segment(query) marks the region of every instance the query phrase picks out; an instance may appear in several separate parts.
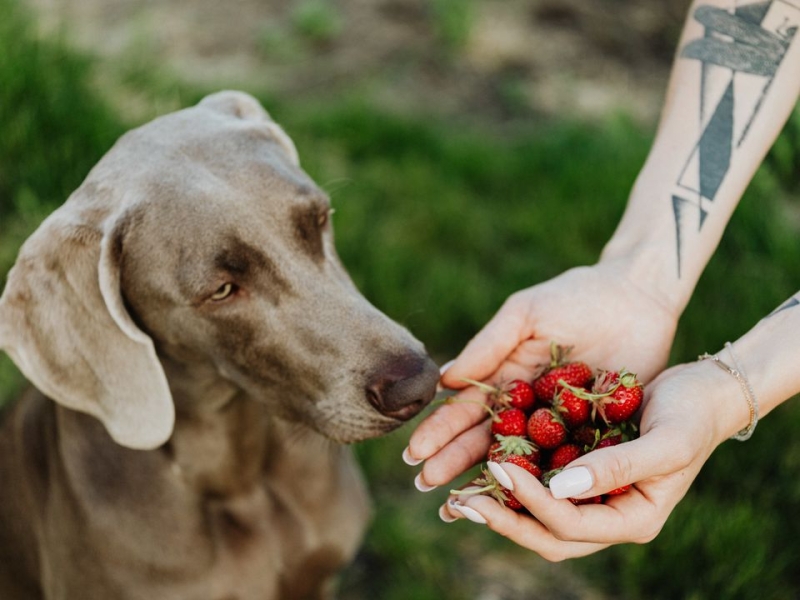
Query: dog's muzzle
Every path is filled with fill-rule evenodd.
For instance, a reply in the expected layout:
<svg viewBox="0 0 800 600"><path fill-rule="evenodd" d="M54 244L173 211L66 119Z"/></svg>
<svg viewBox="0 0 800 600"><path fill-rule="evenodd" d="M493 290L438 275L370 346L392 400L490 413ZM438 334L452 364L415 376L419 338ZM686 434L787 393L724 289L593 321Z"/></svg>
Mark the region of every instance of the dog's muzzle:
<svg viewBox="0 0 800 600"><path fill-rule="evenodd" d="M402 421L406 421L417 415L434 397L439 377L439 370L435 363L426 355L412 354L404 354L393 358L373 374L366 387L366 395L371 405L382 414L388 417Z"/></svg>

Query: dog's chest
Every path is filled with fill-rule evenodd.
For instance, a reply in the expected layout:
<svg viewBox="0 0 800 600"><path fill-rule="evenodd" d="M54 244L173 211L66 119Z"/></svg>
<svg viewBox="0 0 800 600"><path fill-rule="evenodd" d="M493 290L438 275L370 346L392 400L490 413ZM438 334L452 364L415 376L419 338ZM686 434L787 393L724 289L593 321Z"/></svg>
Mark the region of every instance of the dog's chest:
<svg viewBox="0 0 800 600"><path fill-rule="evenodd" d="M179 466L180 447L176 452L133 453L110 444L103 453L86 452L78 445L65 461L64 484L55 488L79 492L54 499L48 521L53 524L53 543L47 543L48 560L62 575L53 596L70 599L114 598L121 600L280 600L317 598L331 576L355 554L366 524L369 509L364 486L349 449L326 446L311 459L301 459L284 445L274 461L233 461L234 453L209 451L201 459Z"/></svg>

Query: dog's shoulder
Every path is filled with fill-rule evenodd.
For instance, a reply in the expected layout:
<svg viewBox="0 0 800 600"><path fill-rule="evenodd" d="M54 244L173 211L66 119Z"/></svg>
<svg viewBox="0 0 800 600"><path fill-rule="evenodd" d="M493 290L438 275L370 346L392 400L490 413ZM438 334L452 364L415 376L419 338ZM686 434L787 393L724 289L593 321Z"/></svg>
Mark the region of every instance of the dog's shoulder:
<svg viewBox="0 0 800 600"><path fill-rule="evenodd" d="M31 385L18 398L0 410L0 461L15 461L18 467L25 470L29 477L43 482L46 478L46 461L48 445L53 441L54 419L55 419L52 402Z"/></svg>

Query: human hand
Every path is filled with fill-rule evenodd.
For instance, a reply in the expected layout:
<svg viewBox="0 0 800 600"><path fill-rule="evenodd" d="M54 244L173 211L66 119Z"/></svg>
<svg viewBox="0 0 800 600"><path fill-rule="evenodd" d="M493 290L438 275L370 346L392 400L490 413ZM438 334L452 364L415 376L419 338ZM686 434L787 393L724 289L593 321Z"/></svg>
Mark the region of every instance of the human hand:
<svg viewBox="0 0 800 600"><path fill-rule="evenodd" d="M747 416L745 402L731 406L731 399L741 394L736 381L706 361L671 368L646 387L639 438L619 445L595 450L575 460L545 488L536 478L517 466L505 463L491 470L533 516L509 510L489 496L469 496L451 497L440 514L448 521L463 517L485 524L498 533L552 561L587 555L616 543L644 543L654 539L717 445L741 428L741 420ZM634 484L626 493L608 498L604 504L576 505L564 498L589 498L629 484Z"/></svg>
<svg viewBox="0 0 800 600"><path fill-rule="evenodd" d="M415 483L421 491L445 484L484 459L490 440L486 411L480 405L484 400L484 393L473 387L468 387L463 378L488 381L497 384L519 378L530 380L541 364L549 362L550 342L574 346L569 359L582 360L596 368L618 369L625 367L646 383L666 364L678 317L645 288L627 278L624 261L606 261L593 266L573 269L551 280L512 295L493 318L469 343L442 378L443 385L452 388L464 388L456 395L459 400L476 401L448 403L440 407L422 422L412 435L403 457L410 465L426 461Z"/></svg>

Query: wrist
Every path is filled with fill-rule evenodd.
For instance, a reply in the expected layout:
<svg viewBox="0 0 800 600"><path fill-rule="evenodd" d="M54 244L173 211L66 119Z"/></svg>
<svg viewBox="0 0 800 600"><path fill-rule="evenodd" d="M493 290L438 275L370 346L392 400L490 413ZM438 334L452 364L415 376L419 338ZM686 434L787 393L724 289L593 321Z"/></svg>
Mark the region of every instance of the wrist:
<svg viewBox="0 0 800 600"><path fill-rule="evenodd" d="M759 421L759 405L754 390L747 377L730 343L726 342L724 351L730 359L726 362L720 356L721 352L717 354L703 354L698 359L711 361L724 372L734 378L739 385L742 396L748 408L748 422L745 426L730 437L739 441L746 441L752 436Z"/></svg>
<svg viewBox="0 0 800 600"><path fill-rule="evenodd" d="M677 321L690 299L697 281L677 278L675 263L673 258L674 250L670 249L668 242L660 242L657 238L639 235L635 232L628 232L620 229L609 241L600 254L599 264L613 265L624 274L626 278L649 296Z"/></svg>
<svg viewBox="0 0 800 600"><path fill-rule="evenodd" d="M694 362L689 367L691 379L695 383L690 392L697 395L697 402L701 404L703 409L699 413L708 415L705 419L710 429L714 445L717 446L747 430L753 421L750 407L739 379L710 359ZM731 365L732 361L726 349L716 355L727 365Z"/></svg>

